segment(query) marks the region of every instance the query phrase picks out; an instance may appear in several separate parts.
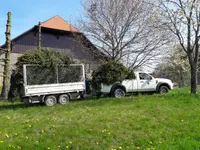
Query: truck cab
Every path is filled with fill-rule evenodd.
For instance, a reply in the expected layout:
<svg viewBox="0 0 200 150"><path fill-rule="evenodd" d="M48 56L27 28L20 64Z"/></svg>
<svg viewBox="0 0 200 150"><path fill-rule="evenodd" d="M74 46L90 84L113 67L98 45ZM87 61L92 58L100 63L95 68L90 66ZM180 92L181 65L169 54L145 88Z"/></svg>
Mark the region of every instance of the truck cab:
<svg viewBox="0 0 200 150"><path fill-rule="evenodd" d="M135 72L135 78L130 80L124 80L120 83L121 82L117 82L112 85L106 85L102 84L101 88L101 92L109 94L114 97L121 97L125 96L126 93L133 92L149 92L162 93L160 94L166 93L170 90L173 89L173 84L171 80L162 78L155 78L149 74L144 72Z"/></svg>

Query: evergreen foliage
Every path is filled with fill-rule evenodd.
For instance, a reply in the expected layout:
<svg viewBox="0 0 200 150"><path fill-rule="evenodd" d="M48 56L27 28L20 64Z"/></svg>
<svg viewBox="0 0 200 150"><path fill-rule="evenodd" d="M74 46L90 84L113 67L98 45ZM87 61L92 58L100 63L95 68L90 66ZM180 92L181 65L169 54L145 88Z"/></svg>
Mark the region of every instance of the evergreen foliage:
<svg viewBox="0 0 200 150"><path fill-rule="evenodd" d="M23 65L26 64L33 64L38 65L45 68L52 68L52 71L58 65L64 64L66 66L72 63L72 59L69 56L60 54L59 52L56 52L51 49L47 48L40 48L42 49L37 49L31 50L23 54L22 56L18 58L16 65L16 70L13 71L11 79L11 95L15 95L14 93L18 92L23 82ZM45 74L45 71L44 72ZM41 75L41 72L40 73Z"/></svg>
<svg viewBox="0 0 200 150"><path fill-rule="evenodd" d="M92 74L92 79L91 84L93 89L98 90L100 89L100 85L103 84L109 85L114 83L117 82L121 82L126 79L133 79L135 77L133 72L134 71L127 68L122 64L116 61L109 61L102 65L98 68Z"/></svg>

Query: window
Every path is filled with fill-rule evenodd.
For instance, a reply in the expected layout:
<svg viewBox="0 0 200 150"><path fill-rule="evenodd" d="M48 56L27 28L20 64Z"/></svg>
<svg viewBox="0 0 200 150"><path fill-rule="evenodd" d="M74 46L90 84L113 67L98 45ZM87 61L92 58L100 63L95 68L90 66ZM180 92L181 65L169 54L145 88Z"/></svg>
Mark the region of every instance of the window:
<svg viewBox="0 0 200 150"><path fill-rule="evenodd" d="M151 80L152 78L152 77L145 73L139 73L140 80Z"/></svg>

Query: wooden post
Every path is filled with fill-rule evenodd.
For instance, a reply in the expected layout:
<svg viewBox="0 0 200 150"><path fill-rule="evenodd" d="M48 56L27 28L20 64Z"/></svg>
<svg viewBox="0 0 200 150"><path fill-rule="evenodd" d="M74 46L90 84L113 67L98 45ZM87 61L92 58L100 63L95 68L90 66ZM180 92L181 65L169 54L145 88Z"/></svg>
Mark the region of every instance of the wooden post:
<svg viewBox="0 0 200 150"><path fill-rule="evenodd" d="M4 69L3 84L1 96L6 99L8 99L8 97L10 86L10 78L11 72L10 61L11 45L11 12L8 12L7 16L8 16L6 28L6 33L5 31L6 37L6 48L7 50L5 54L5 64Z"/></svg>
<svg viewBox="0 0 200 150"><path fill-rule="evenodd" d="M41 48L41 42L42 38L41 29L41 23L39 21L38 28L38 50L42 49Z"/></svg>

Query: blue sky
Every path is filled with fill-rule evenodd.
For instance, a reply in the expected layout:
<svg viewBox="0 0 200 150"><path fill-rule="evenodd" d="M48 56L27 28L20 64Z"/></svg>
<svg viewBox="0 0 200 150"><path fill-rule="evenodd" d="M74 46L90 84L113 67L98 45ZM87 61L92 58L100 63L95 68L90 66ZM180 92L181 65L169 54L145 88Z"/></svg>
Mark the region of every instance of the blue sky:
<svg viewBox="0 0 200 150"><path fill-rule="evenodd" d="M5 41L5 33L6 27L7 13L9 10L12 14L12 32L11 34L12 38L13 38L19 35L29 29L35 25L40 21L42 22L56 15L60 15L63 18L69 22L73 24L76 19L81 13L82 11L81 0L1 0L0 13L0 45L1 45L6 42Z"/></svg>

